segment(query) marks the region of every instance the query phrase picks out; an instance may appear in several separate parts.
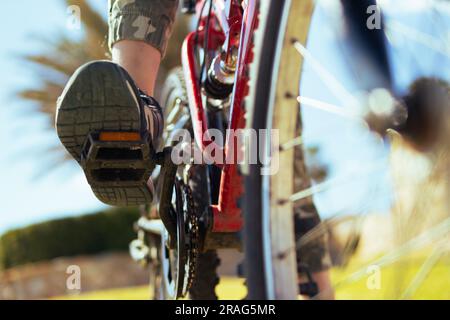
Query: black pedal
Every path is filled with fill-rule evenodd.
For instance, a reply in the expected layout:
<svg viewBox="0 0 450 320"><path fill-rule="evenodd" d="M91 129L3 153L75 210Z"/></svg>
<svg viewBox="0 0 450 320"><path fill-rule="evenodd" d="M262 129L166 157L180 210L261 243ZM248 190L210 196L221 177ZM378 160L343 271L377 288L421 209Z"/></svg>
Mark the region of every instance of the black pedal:
<svg viewBox="0 0 450 320"><path fill-rule="evenodd" d="M122 185L139 185L149 177L149 174L154 166L152 159L154 153L149 144L146 137L142 137L136 132L103 132L99 133L91 133L85 143L82 150L81 157L81 165L85 170L88 181L97 185L112 185L116 183Z"/></svg>

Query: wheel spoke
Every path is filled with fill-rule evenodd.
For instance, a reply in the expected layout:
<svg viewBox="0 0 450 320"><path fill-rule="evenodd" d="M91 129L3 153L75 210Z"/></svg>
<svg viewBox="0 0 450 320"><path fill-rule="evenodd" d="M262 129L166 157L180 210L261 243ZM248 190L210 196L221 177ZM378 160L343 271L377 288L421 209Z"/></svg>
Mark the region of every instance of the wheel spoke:
<svg viewBox="0 0 450 320"><path fill-rule="evenodd" d="M177 102L173 108L167 116L166 120L168 124L173 122L175 118L178 114L180 110L181 104L181 102Z"/></svg>
<svg viewBox="0 0 450 320"><path fill-rule="evenodd" d="M280 151L284 151L298 146L303 145L304 142L302 136L299 136L286 142L281 145L280 146Z"/></svg>
<svg viewBox="0 0 450 320"><path fill-rule="evenodd" d="M329 291L349 283L351 283L359 280L363 277L367 275L366 271L369 266L374 265L381 267L394 263L407 254L424 247L428 244L443 237L448 235L450 231L450 217L443 221L443 222L414 238L410 240L401 246L378 259L367 264L351 274L344 279L333 285L333 288L326 290L314 298L320 298L321 295L329 293Z"/></svg>
<svg viewBox="0 0 450 320"><path fill-rule="evenodd" d="M331 188L336 185L341 185L347 183L351 180L354 181L353 178L362 176L366 174L370 174L378 171L384 167L379 164L378 164L363 168L366 170L356 170L346 175L333 179L303 190L295 194L289 198L289 201L298 201L311 196L315 194L326 190ZM295 246L286 249L281 255L282 256L290 252L295 250L299 245L303 245L315 239L320 236L325 232L328 231L328 225L323 223L316 227L303 237L296 242ZM365 203L363 208L368 208L370 204ZM357 224L361 226L362 222ZM353 219L353 217L349 217L349 219Z"/></svg>
<svg viewBox="0 0 450 320"><path fill-rule="evenodd" d="M301 106L307 106L315 108L321 110L326 111L333 114L339 115L343 117L358 120L362 120L358 115L356 112L352 112L347 110L345 110L345 108L332 104L319 100L307 97L302 96L298 96L297 99Z"/></svg>
<svg viewBox="0 0 450 320"><path fill-rule="evenodd" d="M350 173L337 178L328 180L324 182L314 185L309 188L303 190L291 195L288 200L293 202L301 200L308 197L312 196L317 193L322 192L331 188L335 186L344 184L349 183L354 180L355 177L360 177L363 175L369 174L377 171L383 168L383 166L379 164L375 164L364 168L359 170L352 170Z"/></svg>
<svg viewBox="0 0 450 320"><path fill-rule="evenodd" d="M331 91L340 101L344 105L349 106L355 108L357 105L357 99L345 88L341 82L330 73L327 70L318 60L314 58L307 48L300 43L297 39L293 44L298 53L307 61L309 62L311 66L324 83Z"/></svg>
<svg viewBox="0 0 450 320"><path fill-rule="evenodd" d="M425 46L450 58L450 53L449 46L442 41L426 33L420 31L416 29L405 25L396 21L390 21L386 23L386 28L388 32L395 32L416 42Z"/></svg>
<svg viewBox="0 0 450 320"><path fill-rule="evenodd" d="M363 223L367 216L366 214L359 214L350 216L345 214L347 214L349 210L341 210L341 213L336 213L333 217L323 221L318 225L299 239L296 244L297 248L308 244L311 242L316 240L322 236L335 226L342 223L348 223L352 222L355 227L352 234L356 234L362 227ZM366 211L371 206L370 203L366 203L359 207L356 211L361 213Z"/></svg>
<svg viewBox="0 0 450 320"><path fill-rule="evenodd" d="M427 258L414 278L406 289L403 293L400 299L408 299L414 294L430 273L435 265L437 264L442 256L450 250L445 241L445 243L440 246L436 247L433 251Z"/></svg>

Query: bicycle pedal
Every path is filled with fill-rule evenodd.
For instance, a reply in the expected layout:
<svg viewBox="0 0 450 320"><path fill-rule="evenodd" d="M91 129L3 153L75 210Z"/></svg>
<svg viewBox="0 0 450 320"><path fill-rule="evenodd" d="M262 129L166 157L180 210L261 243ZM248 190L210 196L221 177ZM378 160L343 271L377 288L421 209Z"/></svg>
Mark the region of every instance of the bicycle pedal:
<svg viewBox="0 0 450 320"><path fill-rule="evenodd" d="M139 263L144 264L144 265L148 263L150 259L150 248L140 239L135 239L130 243L129 248L129 253L131 257L135 262Z"/></svg>
<svg viewBox="0 0 450 320"><path fill-rule="evenodd" d="M137 184L141 184L143 180L147 180L154 165L152 159L154 153L148 141L148 137L142 137L139 132L102 132L98 133L91 133L83 146L81 156L81 165L85 170L88 181L97 185L111 185L115 183L122 185L126 184L130 185Z"/></svg>

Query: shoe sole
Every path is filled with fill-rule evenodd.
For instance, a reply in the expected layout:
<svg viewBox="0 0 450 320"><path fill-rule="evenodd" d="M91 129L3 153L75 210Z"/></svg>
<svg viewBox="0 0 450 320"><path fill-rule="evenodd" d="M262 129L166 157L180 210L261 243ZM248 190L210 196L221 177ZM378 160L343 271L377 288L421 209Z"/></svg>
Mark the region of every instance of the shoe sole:
<svg viewBox="0 0 450 320"><path fill-rule="evenodd" d="M136 97L137 93L133 88L131 79L125 71L115 64L105 61L89 63L77 70L70 80L58 103L56 121L57 133L62 143L70 154L79 162L94 193L100 201L110 205L123 206L131 206L152 203L152 194L148 187L147 182L153 168L149 166L143 169L142 175L127 182L126 177L121 181L105 181L92 174L93 168L89 166L91 152L87 153L87 161L82 161L82 155L89 136L98 134L102 132L142 132L142 124L139 103ZM126 142L115 142L116 147L122 143L122 149L126 150L130 145ZM136 166L131 159L128 164L131 171ZM127 160L121 160L122 164L127 165Z"/></svg>

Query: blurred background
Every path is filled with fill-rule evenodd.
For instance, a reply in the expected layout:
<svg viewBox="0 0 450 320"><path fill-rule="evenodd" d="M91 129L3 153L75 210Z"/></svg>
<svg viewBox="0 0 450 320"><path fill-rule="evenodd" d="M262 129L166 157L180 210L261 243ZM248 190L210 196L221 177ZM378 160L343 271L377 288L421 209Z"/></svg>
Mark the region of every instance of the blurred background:
<svg viewBox="0 0 450 320"><path fill-rule="evenodd" d="M2 75L0 82L0 175L2 182L0 186L0 274L0 299L17 299L42 298L66 294L66 268L70 265L79 265L83 271L83 291L147 284L147 272L131 261L126 252L130 241L134 238L133 224L139 217L138 208L114 210L98 201L92 193L82 172L61 146L54 129L55 102L69 78L76 68L88 61L109 58L107 43L107 23L108 5L107 1L78 0L74 1L50 0L39 3L29 0L5 3L0 15L3 40L0 45L0 68ZM177 22L173 38L159 75L159 88L167 71L180 63L180 47L188 28L188 18L180 17ZM148 297L144 291L143 298Z"/></svg>
<svg viewBox="0 0 450 320"><path fill-rule="evenodd" d="M3 3L1 12L0 78L0 299L69 298L118 299L145 299L148 295L146 270L133 263L127 254L128 243L134 238L133 224L139 216L138 208L116 209L105 206L94 197L82 172L61 147L53 126L56 100L68 79L77 67L90 60L108 59L107 36L107 1L83 0L49 0L43 1L17 0ZM358 124L347 122L318 110L305 107L303 111L308 167L316 185L322 189L314 198L324 221L319 232L328 232L334 267L333 276L338 298L362 299L403 298L428 299L450 299L449 213L448 163L440 151L424 155L414 150L395 134L384 140L371 134ZM323 32L324 37L312 37L308 47L330 72L342 73L343 58L330 53L337 52L332 30L322 25L328 20L326 11L318 11L313 21L312 32ZM221 254L223 263L219 271L223 277L218 289L219 297L239 299L245 296L245 288L236 271L242 260L240 253L225 249ZM158 88L170 69L180 64L180 45L193 23L187 17L179 15L170 45L159 75ZM336 103L310 65L306 64L302 92L306 96L331 103ZM389 13L416 30L433 33L432 26L425 27L418 17L429 7L410 5L408 11L397 10L393 4ZM448 20L441 25L446 51L431 59L443 79L449 80L448 46L450 37L448 11L441 11ZM82 290L67 290L67 267L71 265L79 265L82 271ZM401 85L430 67L424 65L411 63L407 69L397 68ZM395 56L395 49L411 43L395 32L391 36L393 57L399 62L406 57ZM430 51L425 44L411 44L411 51L429 58ZM80 8L81 25L73 22L73 4ZM381 287L370 285L380 270ZM342 76L342 81L351 88L352 78Z"/></svg>

